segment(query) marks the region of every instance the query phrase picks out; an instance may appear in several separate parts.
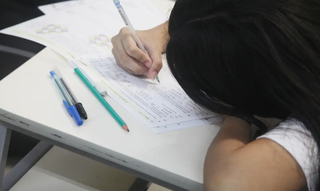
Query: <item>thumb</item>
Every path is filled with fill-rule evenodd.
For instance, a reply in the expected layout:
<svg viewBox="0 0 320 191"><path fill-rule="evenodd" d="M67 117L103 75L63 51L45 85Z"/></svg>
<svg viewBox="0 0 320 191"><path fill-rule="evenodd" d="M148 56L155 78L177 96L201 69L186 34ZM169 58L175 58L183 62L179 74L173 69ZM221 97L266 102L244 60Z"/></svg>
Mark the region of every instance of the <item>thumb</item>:
<svg viewBox="0 0 320 191"><path fill-rule="evenodd" d="M156 51L152 52L151 52L149 56L150 56L152 62L147 67L149 68L148 75L151 79L155 79L162 68L163 65L162 60L162 54L160 52Z"/></svg>

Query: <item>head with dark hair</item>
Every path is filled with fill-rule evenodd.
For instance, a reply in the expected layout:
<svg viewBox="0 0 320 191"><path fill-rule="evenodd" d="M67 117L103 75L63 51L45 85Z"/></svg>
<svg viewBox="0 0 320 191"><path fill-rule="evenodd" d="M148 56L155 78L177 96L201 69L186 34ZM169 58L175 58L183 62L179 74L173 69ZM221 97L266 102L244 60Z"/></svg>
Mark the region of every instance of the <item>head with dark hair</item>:
<svg viewBox="0 0 320 191"><path fill-rule="evenodd" d="M197 103L215 112L239 117L257 124L257 120L253 116L284 119L291 117L303 122L310 131L319 146L320 140L320 1L316 0L177 0L169 20L169 32L170 38L166 51L168 64L173 74L186 93Z"/></svg>

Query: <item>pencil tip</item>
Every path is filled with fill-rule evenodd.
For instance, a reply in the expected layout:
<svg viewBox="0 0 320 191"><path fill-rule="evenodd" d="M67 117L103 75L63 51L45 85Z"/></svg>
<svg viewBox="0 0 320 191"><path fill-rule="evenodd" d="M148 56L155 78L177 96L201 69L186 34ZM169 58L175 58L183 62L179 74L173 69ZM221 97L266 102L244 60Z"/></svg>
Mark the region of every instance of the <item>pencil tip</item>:
<svg viewBox="0 0 320 191"><path fill-rule="evenodd" d="M125 131L130 132L128 126L126 124L121 127L125 130Z"/></svg>

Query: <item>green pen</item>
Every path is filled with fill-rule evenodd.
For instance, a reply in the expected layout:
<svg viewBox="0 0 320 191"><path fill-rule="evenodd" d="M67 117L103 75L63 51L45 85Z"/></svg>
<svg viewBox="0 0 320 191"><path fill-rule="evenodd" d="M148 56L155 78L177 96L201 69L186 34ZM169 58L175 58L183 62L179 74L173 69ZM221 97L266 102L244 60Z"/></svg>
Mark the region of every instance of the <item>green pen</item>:
<svg viewBox="0 0 320 191"><path fill-rule="evenodd" d="M85 76L78 68L74 68L75 73L76 73L83 82L90 90L100 102L107 110L111 115L125 131L130 132L127 125L126 124L122 119L116 112L109 104L101 95L97 90L90 82Z"/></svg>

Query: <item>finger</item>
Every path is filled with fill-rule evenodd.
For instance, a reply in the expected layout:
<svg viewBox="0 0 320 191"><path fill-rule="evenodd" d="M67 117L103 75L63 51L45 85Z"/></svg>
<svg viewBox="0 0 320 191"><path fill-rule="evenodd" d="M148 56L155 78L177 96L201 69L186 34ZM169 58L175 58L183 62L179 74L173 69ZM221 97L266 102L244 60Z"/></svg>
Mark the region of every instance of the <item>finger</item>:
<svg viewBox="0 0 320 191"><path fill-rule="evenodd" d="M143 75L148 74L148 70L149 70L147 67L138 63L137 62L137 61L129 57L126 60L126 64L122 65L123 66L127 69L126 70L135 75Z"/></svg>
<svg viewBox="0 0 320 191"><path fill-rule="evenodd" d="M134 72L129 69L124 67L123 65L119 64L120 62L118 59L116 51L115 52L113 48L112 51L112 52L116 61L116 62L120 68L121 68L130 73L132 73Z"/></svg>
<svg viewBox="0 0 320 191"><path fill-rule="evenodd" d="M112 48L112 53L115 59L117 64L120 66L121 66L121 64L119 60L118 59L117 50L116 52L115 48Z"/></svg>
<svg viewBox="0 0 320 191"><path fill-rule="evenodd" d="M131 35L129 36L127 36L121 41L124 48L127 54L141 63L141 64L148 65L152 62L151 61L150 57L139 48L134 40Z"/></svg>
<svg viewBox="0 0 320 191"><path fill-rule="evenodd" d="M122 68L131 73L135 75L144 75L149 70L145 66L140 64L135 60L128 55L126 53L121 44L121 47L117 46L116 47L118 48L113 48L112 51L118 65Z"/></svg>
<svg viewBox="0 0 320 191"><path fill-rule="evenodd" d="M125 65L122 65L118 58L117 52L113 47L112 52L113 56L114 55L115 60L119 67L120 67L130 73L134 73L134 72L130 70L131 69L125 67Z"/></svg>
<svg viewBox="0 0 320 191"><path fill-rule="evenodd" d="M114 55L119 66L131 73L137 75L143 75L148 76L148 68L144 66L144 64L140 61L144 62L143 58L138 56L133 52L135 51L127 51L130 53L134 56L136 55L136 57L132 57L126 52L123 44L122 41L128 43L125 43L128 50L133 49L127 44L132 44L135 49L139 50L143 54L148 57L147 61L149 61L150 66L151 64L151 59L139 49L134 41L128 28L124 27L120 31L118 35L114 36L111 40L111 41L113 45L113 49L112 51Z"/></svg>
<svg viewBox="0 0 320 191"><path fill-rule="evenodd" d="M158 53L160 52L154 51L149 51L151 52L150 55L152 62L152 63L149 69L148 75L151 79L155 79L162 68L163 64L162 62L162 58L161 54Z"/></svg>
<svg viewBox="0 0 320 191"><path fill-rule="evenodd" d="M121 67L125 69L126 69L124 65L124 62L123 62L119 59L120 55L124 55L122 54L126 55L126 54L122 49L122 43L121 45L120 41L115 41L117 40L113 41L113 43L112 54L113 54L117 64Z"/></svg>

